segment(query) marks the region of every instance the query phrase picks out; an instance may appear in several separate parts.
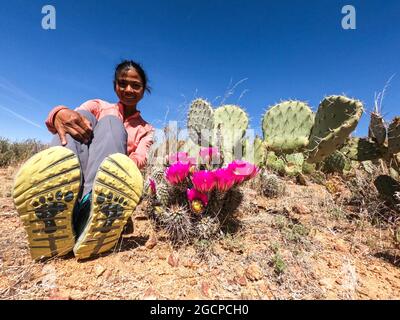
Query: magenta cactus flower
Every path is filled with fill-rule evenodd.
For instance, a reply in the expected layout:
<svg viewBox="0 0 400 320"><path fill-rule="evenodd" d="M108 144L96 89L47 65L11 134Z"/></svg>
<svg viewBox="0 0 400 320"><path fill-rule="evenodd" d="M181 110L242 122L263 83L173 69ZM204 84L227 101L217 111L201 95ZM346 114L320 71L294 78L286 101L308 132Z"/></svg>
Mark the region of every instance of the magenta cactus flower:
<svg viewBox="0 0 400 320"><path fill-rule="evenodd" d="M183 182L188 176L189 175L190 165L189 163L185 164L180 162L178 162L168 167L168 168L165 173L165 177L168 182L173 185L179 184Z"/></svg>
<svg viewBox="0 0 400 320"><path fill-rule="evenodd" d="M189 164L194 165L196 164L196 159L193 157L189 157L188 153L186 152L178 152L178 153L171 155L168 158L168 163L172 165L177 163L178 162L185 164Z"/></svg>
<svg viewBox="0 0 400 320"><path fill-rule="evenodd" d="M224 168L220 169L217 169L214 173L216 180L216 189L221 192L226 192L230 189L232 188L236 181L236 177L232 172L231 170Z"/></svg>
<svg viewBox="0 0 400 320"><path fill-rule="evenodd" d="M199 170L201 171L194 172L192 176L192 181L194 188L200 192L205 193L211 192L215 187L216 183L216 179L214 173L214 172L206 170Z"/></svg>
<svg viewBox="0 0 400 320"><path fill-rule="evenodd" d="M200 214L203 213L208 203L208 196L205 194L201 193L195 189L194 188L192 189L187 189L187 197L190 203L191 210L196 214Z"/></svg>
<svg viewBox="0 0 400 320"><path fill-rule="evenodd" d="M149 183L150 189L152 194L156 194L156 185L154 180L153 179L149 179Z"/></svg>
<svg viewBox="0 0 400 320"><path fill-rule="evenodd" d="M209 162L219 161L221 155L219 151L218 147L205 147L200 150L199 154L202 159L205 163L211 163Z"/></svg>
<svg viewBox="0 0 400 320"><path fill-rule="evenodd" d="M236 160L234 161L228 165L227 169L229 170L235 175L236 179L236 183L240 184L244 181L248 180L256 176L259 170L255 165L245 161L241 160Z"/></svg>
<svg viewBox="0 0 400 320"><path fill-rule="evenodd" d="M199 200L205 205L203 206L207 206L209 200L207 194L202 193L193 188L191 189L187 189L187 197L189 201Z"/></svg>

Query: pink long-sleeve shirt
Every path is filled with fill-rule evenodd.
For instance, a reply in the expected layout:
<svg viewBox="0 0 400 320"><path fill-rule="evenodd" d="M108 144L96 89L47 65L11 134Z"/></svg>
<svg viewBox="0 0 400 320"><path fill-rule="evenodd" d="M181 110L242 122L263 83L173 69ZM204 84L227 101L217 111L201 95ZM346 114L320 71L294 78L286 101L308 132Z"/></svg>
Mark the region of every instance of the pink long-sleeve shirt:
<svg viewBox="0 0 400 320"><path fill-rule="evenodd" d="M127 152L129 157L135 162L139 169L141 169L145 167L147 163L147 157L149 149L153 142L154 134L154 128L142 118L139 111L137 111L132 115L125 119L123 118L124 112L124 108L121 102L114 104L98 99L94 99L86 102L74 110L85 110L90 112L99 120L103 117L109 115L113 115L122 120L128 135L127 144ZM52 109L46 120L46 125L51 133L56 134L57 132L54 126L54 119L57 112L63 109L69 109L65 106L60 105Z"/></svg>

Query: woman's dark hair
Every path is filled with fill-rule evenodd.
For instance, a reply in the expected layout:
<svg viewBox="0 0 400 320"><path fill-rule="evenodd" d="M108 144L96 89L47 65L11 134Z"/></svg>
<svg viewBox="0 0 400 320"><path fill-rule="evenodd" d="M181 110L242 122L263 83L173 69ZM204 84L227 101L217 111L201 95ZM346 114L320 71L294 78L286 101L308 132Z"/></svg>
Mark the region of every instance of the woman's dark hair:
<svg viewBox="0 0 400 320"><path fill-rule="evenodd" d="M125 60L116 66L115 70L114 79L113 84L114 82L114 89L116 86L116 82L121 73L133 68L137 71L142 80L144 89L146 91L151 94L151 89L148 85L148 78L144 70L140 64L132 60Z"/></svg>

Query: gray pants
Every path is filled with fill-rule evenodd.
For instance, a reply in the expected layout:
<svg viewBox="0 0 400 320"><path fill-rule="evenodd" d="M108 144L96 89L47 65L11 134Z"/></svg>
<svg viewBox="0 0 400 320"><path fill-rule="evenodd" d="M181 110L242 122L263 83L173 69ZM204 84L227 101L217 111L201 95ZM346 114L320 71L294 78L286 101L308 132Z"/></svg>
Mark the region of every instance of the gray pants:
<svg viewBox="0 0 400 320"><path fill-rule="evenodd" d="M90 121L93 131L93 136L89 143L85 144L75 140L68 134L66 135L67 139L67 144L65 147L73 151L78 157L80 162L82 175L83 175L83 187L81 190L80 199L92 190L92 186L98 169L104 159L111 154L118 153L127 154L127 133L121 120L114 116L106 116L97 121L94 115L87 111L79 110L78 112ZM61 146L61 142L57 133L52 139L51 146Z"/></svg>

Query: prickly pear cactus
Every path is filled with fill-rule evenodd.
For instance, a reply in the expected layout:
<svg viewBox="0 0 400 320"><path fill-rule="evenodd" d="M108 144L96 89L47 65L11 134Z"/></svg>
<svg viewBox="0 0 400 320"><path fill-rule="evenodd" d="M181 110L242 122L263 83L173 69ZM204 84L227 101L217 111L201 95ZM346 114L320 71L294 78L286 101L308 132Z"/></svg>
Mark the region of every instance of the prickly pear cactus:
<svg viewBox="0 0 400 320"><path fill-rule="evenodd" d="M355 161L360 161L375 160L384 157L386 152L387 148L383 146L381 147L376 143L372 142L367 139L361 138L350 138L346 143L340 151L348 158Z"/></svg>
<svg viewBox="0 0 400 320"><path fill-rule="evenodd" d="M395 117L389 126L388 131L388 150L390 154L396 154L400 152L400 117Z"/></svg>
<svg viewBox="0 0 400 320"><path fill-rule="evenodd" d="M317 112L314 125L311 131L310 140L308 147L308 162L315 163L319 162L337 150L339 146L343 144L350 134L356 127L359 121L363 111L363 106L361 102L357 100L350 99L344 96L329 96L322 101Z"/></svg>
<svg viewBox="0 0 400 320"><path fill-rule="evenodd" d="M384 144L386 140L387 132L385 124L383 118L380 114L373 112L371 115L368 134L368 137L380 145Z"/></svg>
<svg viewBox="0 0 400 320"><path fill-rule="evenodd" d="M268 151L266 157L266 167L278 173L283 174L285 173L285 167L286 165L284 160L276 155L273 151Z"/></svg>
<svg viewBox="0 0 400 320"><path fill-rule="evenodd" d="M301 173L302 173L302 169L304 161L304 155L301 153L295 153L286 155L285 156L286 163L285 168L285 173L289 176L296 176Z"/></svg>
<svg viewBox="0 0 400 320"><path fill-rule="evenodd" d="M306 103L298 101L285 101L283 102L271 107L264 115L262 121L262 128L265 142L268 149L279 152L287 153L291 153L304 148L308 145L310 133L314 122L314 115L311 109Z"/></svg>
<svg viewBox="0 0 400 320"><path fill-rule="evenodd" d="M190 138L198 145L207 146L211 144L212 135L212 131L214 127L214 112L210 104L206 101L202 99L197 99L192 102L189 110L187 122L187 126L189 133Z"/></svg>
<svg viewBox="0 0 400 320"><path fill-rule="evenodd" d="M180 152L186 152L188 153L190 157L195 157L197 160L201 147L197 144L192 141L194 140L189 139L185 141L185 143L177 150Z"/></svg>
<svg viewBox="0 0 400 320"><path fill-rule="evenodd" d="M232 105L226 105L216 109L214 112L214 124L215 132L220 131L220 135L222 138L222 150L225 163L228 163L237 158L242 158L242 151L243 139L249 123L247 114L239 107Z"/></svg>
<svg viewBox="0 0 400 320"><path fill-rule="evenodd" d="M248 139L246 139L243 146L244 148L243 155L244 153L243 159L249 162L254 164L259 167L263 167L265 164L266 149L262 139L260 137L256 136L252 145Z"/></svg>

